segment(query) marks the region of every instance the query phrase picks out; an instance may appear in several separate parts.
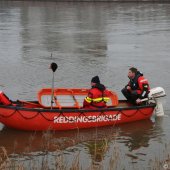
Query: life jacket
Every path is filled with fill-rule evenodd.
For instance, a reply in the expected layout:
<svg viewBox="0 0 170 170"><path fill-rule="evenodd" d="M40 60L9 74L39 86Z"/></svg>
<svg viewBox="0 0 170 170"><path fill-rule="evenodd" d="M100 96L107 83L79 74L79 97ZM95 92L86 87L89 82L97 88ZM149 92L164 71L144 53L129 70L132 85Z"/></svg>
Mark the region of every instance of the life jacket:
<svg viewBox="0 0 170 170"><path fill-rule="evenodd" d="M102 108L107 107L106 104L109 100L111 98L107 97L109 96L108 93L109 93L108 90L106 90L105 86L101 84L97 84L96 86L92 87L92 89L90 89L90 90L87 97L84 100L84 104L83 104L85 108Z"/></svg>
<svg viewBox="0 0 170 170"><path fill-rule="evenodd" d="M135 78L130 80L128 85L131 87L132 91L135 90L136 90L136 91L139 96L140 94L142 98L146 97L149 92L150 89L148 81L143 75L143 74L138 71L136 74Z"/></svg>
<svg viewBox="0 0 170 170"><path fill-rule="evenodd" d="M0 92L0 104L7 105L13 104L12 103L6 95L1 91Z"/></svg>

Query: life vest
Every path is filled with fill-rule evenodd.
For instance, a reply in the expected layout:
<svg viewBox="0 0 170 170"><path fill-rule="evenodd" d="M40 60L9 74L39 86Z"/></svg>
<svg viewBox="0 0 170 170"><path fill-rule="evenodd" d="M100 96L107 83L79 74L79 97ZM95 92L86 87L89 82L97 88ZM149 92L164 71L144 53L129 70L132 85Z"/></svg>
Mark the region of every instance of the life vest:
<svg viewBox="0 0 170 170"><path fill-rule="evenodd" d="M96 87L93 87L89 92L87 97L84 100L84 107L87 108L102 108L106 107L106 103L108 102L110 98L109 99L108 95L109 97L108 92L105 88L105 90L101 90Z"/></svg>
<svg viewBox="0 0 170 170"><path fill-rule="evenodd" d="M142 73L138 72L137 73L137 74L134 79L130 80L129 84L127 84L131 87L132 91L135 90L136 90L137 94L141 95L142 98L146 96L150 89L148 81L143 75Z"/></svg>
<svg viewBox="0 0 170 170"><path fill-rule="evenodd" d="M0 104L7 105L13 104L12 103L6 95L1 91L0 92Z"/></svg>
<svg viewBox="0 0 170 170"><path fill-rule="evenodd" d="M145 91L146 89L150 90L149 84L147 79L145 78L143 77L145 76L141 76L138 78L138 82L139 88L138 86L139 89L137 91L139 90L140 95L144 89Z"/></svg>

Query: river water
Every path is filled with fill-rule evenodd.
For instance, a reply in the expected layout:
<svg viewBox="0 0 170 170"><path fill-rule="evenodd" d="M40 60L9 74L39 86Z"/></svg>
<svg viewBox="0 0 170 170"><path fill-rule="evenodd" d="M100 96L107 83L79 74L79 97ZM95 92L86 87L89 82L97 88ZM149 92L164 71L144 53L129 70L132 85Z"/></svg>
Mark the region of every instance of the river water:
<svg viewBox="0 0 170 170"><path fill-rule="evenodd" d="M91 78L96 75L99 75L101 82L111 89L117 92L120 99L124 99L120 91L127 82L127 71L130 66L134 66L141 70L149 80L151 87L155 87L160 86L164 88L167 95L163 102L166 116L158 119L152 118L151 120L136 122L115 127L106 127L94 129L69 131L65 132L26 132L14 130L6 128L1 124L0 139L0 147L4 155L2 161L0 161L1 167L6 166L24 167L26 169L40 168L53 169L69 169L70 167L80 169L166 169L166 165L170 167L170 88L170 83L169 79L170 69L170 4L144 3L94 3L84 2L80 3L27 1L23 2L16 1L0 1L0 83L1 89L11 100L35 100L37 97L37 91L44 87L51 87L52 83L52 72L48 68L51 62L56 62L59 67L55 74L55 87L82 87L89 88ZM2 147L7 151L6 156Z"/></svg>

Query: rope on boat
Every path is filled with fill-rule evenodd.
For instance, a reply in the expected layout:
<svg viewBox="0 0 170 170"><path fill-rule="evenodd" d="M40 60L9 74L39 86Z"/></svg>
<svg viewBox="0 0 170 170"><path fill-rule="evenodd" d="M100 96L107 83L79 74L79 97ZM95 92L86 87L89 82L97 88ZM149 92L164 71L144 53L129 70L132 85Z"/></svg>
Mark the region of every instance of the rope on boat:
<svg viewBox="0 0 170 170"><path fill-rule="evenodd" d="M141 111L139 110L137 109L133 114L129 115L125 114L123 111L119 111L120 113L127 117L131 117L136 115L138 111ZM144 114L143 112L141 112L142 114L146 115L148 114Z"/></svg>
<svg viewBox="0 0 170 170"><path fill-rule="evenodd" d="M58 116L55 112L47 113L50 114L55 114L55 120L56 120L61 117L64 117L66 121L68 121L72 123L77 121L77 119L83 116L84 117L89 121L94 121L101 117L102 116L104 116L104 118L108 118L106 119L111 120L113 119L109 117L104 111L100 111L100 114L96 115L96 117L94 118L89 118L85 111L81 111L77 113L79 115L74 116L74 121L73 119L69 119L69 116L66 116L64 113L64 111L60 111L60 113L58 113ZM48 118L49 116L50 115L46 116L45 114L46 113L42 111L38 111L33 115L29 116L29 111L24 111L24 113L21 112L17 109L15 109L12 113L8 115L2 114L0 112L0 117L7 118L9 118L13 116L13 115L18 113L21 117L27 120L33 119L36 118L36 117L41 115L45 120L50 121L54 121L54 117L52 115L52 119ZM115 117L119 115L120 114L124 115L124 116L129 118L134 116L138 113L143 114L145 116L149 115L145 113L140 109L136 109L134 113L130 114L123 113L125 112L121 110L118 110L116 114L114 114ZM71 111L70 112L71 114Z"/></svg>
<svg viewBox="0 0 170 170"><path fill-rule="evenodd" d="M24 115L18 110L18 112L21 116L22 117L25 119L33 119L39 115L39 112L38 112L34 115L32 117L28 117Z"/></svg>
<svg viewBox="0 0 170 170"><path fill-rule="evenodd" d="M18 110L16 108L16 111L15 109L13 113L12 111L12 113L8 115L0 114L1 117L5 118L9 118L15 114Z"/></svg>

